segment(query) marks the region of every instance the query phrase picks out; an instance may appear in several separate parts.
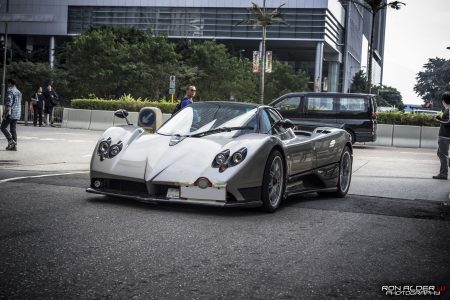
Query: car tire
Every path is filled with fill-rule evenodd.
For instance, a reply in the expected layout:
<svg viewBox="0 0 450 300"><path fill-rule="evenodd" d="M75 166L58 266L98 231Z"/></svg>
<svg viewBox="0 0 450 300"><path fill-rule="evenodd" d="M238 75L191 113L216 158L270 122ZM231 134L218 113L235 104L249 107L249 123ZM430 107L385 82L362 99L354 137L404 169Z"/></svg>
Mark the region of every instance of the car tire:
<svg viewBox="0 0 450 300"><path fill-rule="evenodd" d="M348 192L350 185L351 181L352 169L352 155L349 147L347 145L342 152L339 164L339 169L338 182L336 187L336 191L332 192L319 192L318 194L322 196L330 196L342 198L345 197Z"/></svg>
<svg viewBox="0 0 450 300"><path fill-rule="evenodd" d="M336 192L333 194L337 197L345 197L349 190L351 181L352 173L352 154L350 149L347 145L343 150L339 164L339 177Z"/></svg>
<svg viewBox="0 0 450 300"><path fill-rule="evenodd" d="M282 154L277 150L273 150L270 154L266 163L263 179L261 198L263 204L261 209L266 212L274 212L279 206L284 197L285 185L285 171L284 160Z"/></svg>

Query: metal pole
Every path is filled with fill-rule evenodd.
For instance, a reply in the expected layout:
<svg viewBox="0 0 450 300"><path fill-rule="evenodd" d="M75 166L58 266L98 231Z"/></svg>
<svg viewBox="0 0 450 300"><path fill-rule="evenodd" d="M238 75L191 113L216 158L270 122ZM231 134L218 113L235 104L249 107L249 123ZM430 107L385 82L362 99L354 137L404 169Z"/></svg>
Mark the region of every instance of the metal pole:
<svg viewBox="0 0 450 300"><path fill-rule="evenodd" d="M55 37L53 36L50 37L49 46L49 59L50 67L52 70L54 66L55 56Z"/></svg>
<svg viewBox="0 0 450 300"><path fill-rule="evenodd" d="M260 86L260 103L263 104L264 104L264 100L265 80L265 42L266 32L266 28L267 27L263 26L263 35L261 55L261 71L260 69L261 74L260 81L261 79Z"/></svg>
<svg viewBox="0 0 450 300"><path fill-rule="evenodd" d="M27 101L25 101L24 112L24 116L25 126L28 126L29 109L29 102Z"/></svg>
<svg viewBox="0 0 450 300"><path fill-rule="evenodd" d="M4 45L3 62L3 69L2 86L1 97L2 105L4 104L6 91L5 87L6 77L6 58L7 54L8 38L8 24L9 23L5 22ZM6 15L9 11L9 0L6 0Z"/></svg>
<svg viewBox="0 0 450 300"><path fill-rule="evenodd" d="M262 27L262 37L261 56L261 62L260 64L261 68L260 73L261 71L260 84L260 103L264 105L264 93L265 73L265 51L266 31L266 27L264 24ZM266 3L266 0L264 0L263 3L263 12L265 15L266 11L265 7Z"/></svg>
<svg viewBox="0 0 450 300"><path fill-rule="evenodd" d="M1 91L2 97L2 104L4 104L5 98L6 86L5 88L6 78L6 66L7 56L8 38L8 23L5 23L4 45L3 61L3 65L2 84L2 93Z"/></svg>

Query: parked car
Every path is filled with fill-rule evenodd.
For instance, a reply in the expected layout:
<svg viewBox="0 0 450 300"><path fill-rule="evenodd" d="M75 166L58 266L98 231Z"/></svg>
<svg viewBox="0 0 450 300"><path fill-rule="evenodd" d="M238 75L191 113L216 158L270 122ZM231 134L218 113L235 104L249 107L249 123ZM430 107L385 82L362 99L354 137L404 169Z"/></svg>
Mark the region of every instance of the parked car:
<svg viewBox="0 0 450 300"><path fill-rule="evenodd" d="M321 127L311 132L298 132L297 136L292 129L292 121L285 119L272 107L253 104L226 102L198 102L190 105L179 111L153 134L149 134L142 128L131 125L112 127L106 130L97 143L92 156L90 171L91 184L87 192L152 202L167 202L200 204L220 206L261 206L268 212L274 211L286 196L308 192L319 192L344 197L349 190L352 170L352 148L349 135L346 131L334 128ZM126 117L127 111L119 110L115 115L122 118Z"/></svg>
<svg viewBox="0 0 450 300"><path fill-rule="evenodd" d="M414 110L423 109L423 105L415 104L405 104L403 109L405 113L413 112Z"/></svg>
<svg viewBox="0 0 450 300"><path fill-rule="evenodd" d="M350 135L353 142L372 142L376 140L376 113L377 109L375 95L365 94L329 93L298 92L286 94L271 102L269 105L274 107L281 113L283 117L291 119L296 125L296 129L311 131L320 126L336 127L346 130Z"/></svg>
<svg viewBox="0 0 450 300"><path fill-rule="evenodd" d="M442 112L433 110L419 109L415 109L417 110L413 110L412 113L417 114L424 114L434 116L436 116Z"/></svg>

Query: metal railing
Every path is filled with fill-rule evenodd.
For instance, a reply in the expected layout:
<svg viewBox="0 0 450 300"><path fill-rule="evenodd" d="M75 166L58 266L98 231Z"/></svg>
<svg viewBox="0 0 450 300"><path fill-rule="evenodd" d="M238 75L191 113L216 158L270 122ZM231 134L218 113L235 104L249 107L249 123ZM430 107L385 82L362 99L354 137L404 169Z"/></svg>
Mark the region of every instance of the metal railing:
<svg viewBox="0 0 450 300"><path fill-rule="evenodd" d="M21 108L21 116L20 121L24 122L26 126L28 125L32 125L33 123L34 113L30 111L29 106L29 102L25 102L25 103ZM60 126L62 122L63 118L63 112L64 108L59 106L55 107L54 106L52 113L53 123ZM43 123L45 123L44 118L45 118L45 114L43 112ZM49 120L47 120L47 124L51 124Z"/></svg>

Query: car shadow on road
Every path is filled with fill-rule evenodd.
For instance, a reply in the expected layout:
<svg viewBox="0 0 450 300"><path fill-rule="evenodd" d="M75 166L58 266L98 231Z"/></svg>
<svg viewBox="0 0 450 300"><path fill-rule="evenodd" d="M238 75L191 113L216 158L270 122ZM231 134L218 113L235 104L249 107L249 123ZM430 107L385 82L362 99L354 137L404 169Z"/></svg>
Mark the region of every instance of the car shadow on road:
<svg viewBox="0 0 450 300"><path fill-rule="evenodd" d="M202 205L177 203L158 203L142 202L129 199L106 196L91 196L86 200L94 204L116 206L142 210L149 210L163 212L178 212L190 214L205 215L211 215L231 217L261 217L274 215L263 212L263 211L258 208L242 207L219 207Z"/></svg>
<svg viewBox="0 0 450 300"><path fill-rule="evenodd" d="M444 202L421 200L401 199L348 194L343 198L338 198L325 196L321 196L313 194L305 194L300 196L290 197L284 202L284 207L292 207L308 209L313 209L333 211L353 213L359 213L371 215L379 215L431 220L450 221L450 203Z"/></svg>

